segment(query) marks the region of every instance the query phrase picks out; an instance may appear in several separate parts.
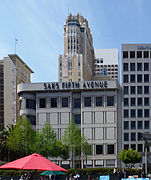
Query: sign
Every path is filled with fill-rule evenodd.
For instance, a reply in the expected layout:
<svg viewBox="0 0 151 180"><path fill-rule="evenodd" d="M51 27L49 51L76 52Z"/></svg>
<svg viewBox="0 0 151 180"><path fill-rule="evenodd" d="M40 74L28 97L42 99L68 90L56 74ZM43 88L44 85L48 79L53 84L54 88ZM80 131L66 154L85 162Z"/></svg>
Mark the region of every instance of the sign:
<svg viewBox="0 0 151 180"><path fill-rule="evenodd" d="M109 180L109 175L105 176L100 176L100 180Z"/></svg>
<svg viewBox="0 0 151 180"><path fill-rule="evenodd" d="M151 50L151 46L147 46L149 45L145 46L137 46L137 49L140 50Z"/></svg>
<svg viewBox="0 0 151 180"><path fill-rule="evenodd" d="M106 81L86 81L84 82L65 82L57 83L59 82L45 83L43 85L45 90L63 90L78 89L101 89L108 88L108 82Z"/></svg>

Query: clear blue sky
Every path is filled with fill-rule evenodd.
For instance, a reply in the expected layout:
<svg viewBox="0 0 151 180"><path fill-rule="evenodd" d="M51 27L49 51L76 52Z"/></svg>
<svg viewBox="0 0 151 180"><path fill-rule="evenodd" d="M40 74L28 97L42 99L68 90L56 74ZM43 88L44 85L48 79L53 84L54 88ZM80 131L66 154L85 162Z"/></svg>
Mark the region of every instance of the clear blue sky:
<svg viewBox="0 0 151 180"><path fill-rule="evenodd" d="M93 44L95 49L117 48L121 51L121 44L126 43L151 43L151 0L0 0L0 59L15 52L15 36L18 40L17 49L17 53L31 68L35 72L32 76L32 82L38 82L45 81L49 82L58 80L58 55L63 53L63 27L68 11L75 15L79 12L82 15L88 20L93 38Z"/></svg>

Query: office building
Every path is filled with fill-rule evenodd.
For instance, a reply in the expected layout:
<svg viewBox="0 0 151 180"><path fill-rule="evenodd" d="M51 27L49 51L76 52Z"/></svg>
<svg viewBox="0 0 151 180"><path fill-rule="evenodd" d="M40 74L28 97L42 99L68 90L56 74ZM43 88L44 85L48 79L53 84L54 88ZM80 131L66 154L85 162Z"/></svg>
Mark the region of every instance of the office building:
<svg viewBox="0 0 151 180"><path fill-rule="evenodd" d="M72 82L40 83L23 83L18 85L18 93L21 107L20 112L21 115L24 114L28 117L33 126L37 130L41 130L44 125L46 121L51 124L56 133L58 138L61 139L65 129L69 125L70 120L74 120L81 132L88 140L87 142L91 145L92 149L92 155L88 156L87 160L85 159L75 159L75 168L86 167L86 161L87 163L87 167L115 167L119 165L118 158L118 154L121 149L121 102L120 87L118 81L114 80L109 81L88 81ZM71 163L71 159L64 161L55 159L57 160L55 162L60 164L69 169Z"/></svg>
<svg viewBox="0 0 151 180"><path fill-rule="evenodd" d="M9 54L8 57L4 57L1 61L0 59L0 130L4 128L2 127L7 127L7 125L11 124L15 124L19 113L19 108L17 92L17 85L20 83L26 82L30 82L30 76L33 72L24 62L18 55L14 54Z"/></svg>

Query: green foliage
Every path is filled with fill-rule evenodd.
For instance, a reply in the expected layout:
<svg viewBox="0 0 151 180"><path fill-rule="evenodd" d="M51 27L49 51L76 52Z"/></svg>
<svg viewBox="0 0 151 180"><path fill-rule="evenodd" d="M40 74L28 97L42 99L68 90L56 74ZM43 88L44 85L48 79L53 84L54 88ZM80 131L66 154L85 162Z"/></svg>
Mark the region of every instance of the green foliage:
<svg viewBox="0 0 151 180"><path fill-rule="evenodd" d="M19 153L21 155L27 155L33 152L33 145L35 142L35 131L33 130L28 118L25 116L20 116L18 121L16 125L13 129L9 135L9 136L6 143L9 150Z"/></svg>
<svg viewBox="0 0 151 180"><path fill-rule="evenodd" d="M126 164L133 163L131 164L139 163L141 159L141 158L140 154L135 151L137 150L130 149L126 150L124 148L118 156L121 161Z"/></svg>

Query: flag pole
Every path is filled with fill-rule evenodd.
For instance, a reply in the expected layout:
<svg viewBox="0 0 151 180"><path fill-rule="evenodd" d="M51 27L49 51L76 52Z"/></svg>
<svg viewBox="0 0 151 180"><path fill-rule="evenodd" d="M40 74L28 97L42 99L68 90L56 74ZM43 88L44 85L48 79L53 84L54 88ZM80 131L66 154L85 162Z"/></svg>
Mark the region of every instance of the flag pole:
<svg viewBox="0 0 151 180"><path fill-rule="evenodd" d="M16 46L18 42L18 40L19 39L15 38L15 55L16 53Z"/></svg>

